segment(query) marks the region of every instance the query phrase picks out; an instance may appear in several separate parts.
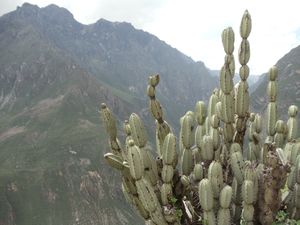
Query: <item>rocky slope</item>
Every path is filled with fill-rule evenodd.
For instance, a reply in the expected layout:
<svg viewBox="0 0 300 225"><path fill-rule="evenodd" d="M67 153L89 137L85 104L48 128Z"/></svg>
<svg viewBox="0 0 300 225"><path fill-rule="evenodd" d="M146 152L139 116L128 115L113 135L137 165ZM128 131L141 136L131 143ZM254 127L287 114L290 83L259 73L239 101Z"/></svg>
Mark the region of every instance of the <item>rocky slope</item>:
<svg viewBox="0 0 300 225"><path fill-rule="evenodd" d="M108 149L106 138L98 113L98 105L106 101L120 122L127 118L131 112L138 112L146 121L147 127L154 128L147 109L145 90L147 77L151 73L160 73L162 77L158 95L168 110L170 123L176 128L178 120L184 109L191 108L199 98L206 100L218 80L211 77L202 62L197 63L152 35L137 29L127 23L112 23L103 19L92 25L79 24L68 11L53 5L43 8L25 3L15 11L0 17L0 200L0 224L32 225L115 224L141 224L141 220L126 203L120 190L118 175L107 166L102 156Z"/></svg>
<svg viewBox="0 0 300 225"><path fill-rule="evenodd" d="M117 91L119 96L134 96L142 99L145 105L146 95L145 97L146 81L149 75L155 73L160 73L162 82L158 91L163 102L173 115L172 122L177 123L179 116L184 113L183 109L187 109L194 106L195 102L200 99L206 100L212 90L217 84L217 79L211 77L209 72L202 62L195 62L191 59L149 33L140 30L136 30L131 24L124 22L121 23L115 22L114 23L101 19L94 24L88 25L79 24L68 11L55 5L50 5L44 8L40 8L27 4L25 4L15 12L7 16L7 20L12 20L16 17L21 20L28 26L32 27L47 39L47 41L61 50L68 56L72 58L75 62L90 73L98 78L107 86ZM185 105L181 109L175 108L178 101Z"/></svg>

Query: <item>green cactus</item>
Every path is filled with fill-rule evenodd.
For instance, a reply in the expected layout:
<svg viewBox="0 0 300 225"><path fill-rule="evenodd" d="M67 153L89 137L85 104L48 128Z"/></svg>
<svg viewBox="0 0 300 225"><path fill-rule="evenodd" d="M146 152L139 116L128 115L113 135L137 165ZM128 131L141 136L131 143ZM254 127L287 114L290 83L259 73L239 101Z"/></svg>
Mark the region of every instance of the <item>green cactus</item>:
<svg viewBox="0 0 300 225"><path fill-rule="evenodd" d="M231 27L226 29L222 32L222 43L226 55L220 74L220 89L215 89L209 100L207 107L203 101L197 101L194 112L188 111L180 120L180 133L177 139L164 117L164 110L156 96L156 89L160 79L159 75L150 76L148 81L147 94L149 98L149 108L155 121L156 131L156 150L158 156L155 160L150 151L145 128L139 116L133 113L123 126L126 137L124 148L117 137L117 130L116 121L112 113L105 104L101 105L100 113L108 134L109 144L112 152L104 155L109 165L121 173L122 181L122 190L128 202L133 205L145 220L145 224L152 225L206 224L213 225L246 224L271 225L274 221L279 210L283 208L291 219L300 219L300 143L296 143L298 138L297 117L298 108L293 105L288 109L289 121L278 120L277 109L277 101L278 89L277 85L278 69L274 66L269 69L269 81L267 89L268 101L266 124L259 113L250 112L248 84L247 80L250 70L247 64L250 58L250 45L248 39L252 26L251 17L248 11L244 12L240 27L240 35L242 39L238 54L240 66L239 71L240 81L234 88L233 81L235 70L235 61L233 56L235 35ZM262 139L265 132L267 136L264 143Z"/></svg>

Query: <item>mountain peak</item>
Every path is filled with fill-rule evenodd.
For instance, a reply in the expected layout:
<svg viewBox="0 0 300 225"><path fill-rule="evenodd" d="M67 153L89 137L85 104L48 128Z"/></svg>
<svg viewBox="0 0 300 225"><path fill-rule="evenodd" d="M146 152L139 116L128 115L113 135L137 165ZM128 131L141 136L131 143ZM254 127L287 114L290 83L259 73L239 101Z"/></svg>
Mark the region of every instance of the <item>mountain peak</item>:
<svg viewBox="0 0 300 225"><path fill-rule="evenodd" d="M40 9L37 5L32 4L25 2L20 8L18 5L17 9L17 13L18 12L25 15L29 16L30 15L36 15Z"/></svg>
<svg viewBox="0 0 300 225"><path fill-rule="evenodd" d="M30 3L25 2L25 4L24 2L20 8L25 9L40 9L38 6Z"/></svg>
<svg viewBox="0 0 300 225"><path fill-rule="evenodd" d="M50 16L54 18L57 17L61 17L70 19L74 20L73 14L65 8L61 7L58 6L54 4L51 4L47 6L43 8L42 7L42 11L46 13Z"/></svg>
<svg viewBox="0 0 300 225"><path fill-rule="evenodd" d="M41 8L39 6L25 2L21 7L17 7L17 14L13 12L12 12L14 15L19 15L25 18L35 21L41 19L38 17L45 17L51 20L51 21L64 22L74 22L75 20L71 12L70 12L66 9L62 7L60 7L54 4L51 4L45 7Z"/></svg>

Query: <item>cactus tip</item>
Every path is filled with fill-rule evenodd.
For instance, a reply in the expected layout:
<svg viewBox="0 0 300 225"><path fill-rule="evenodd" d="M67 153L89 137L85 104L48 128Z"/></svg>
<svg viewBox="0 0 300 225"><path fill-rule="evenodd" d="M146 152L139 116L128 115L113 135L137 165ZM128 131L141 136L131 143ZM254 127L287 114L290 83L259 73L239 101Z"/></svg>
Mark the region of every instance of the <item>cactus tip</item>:
<svg viewBox="0 0 300 225"><path fill-rule="evenodd" d="M129 140L128 142L129 146L134 146L134 141L133 140Z"/></svg>

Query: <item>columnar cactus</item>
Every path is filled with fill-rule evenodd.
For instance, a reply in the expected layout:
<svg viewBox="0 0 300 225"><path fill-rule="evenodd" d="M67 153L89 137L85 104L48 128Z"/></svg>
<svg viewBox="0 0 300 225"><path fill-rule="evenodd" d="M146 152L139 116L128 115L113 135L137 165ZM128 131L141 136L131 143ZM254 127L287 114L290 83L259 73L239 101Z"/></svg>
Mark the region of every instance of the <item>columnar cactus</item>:
<svg viewBox="0 0 300 225"><path fill-rule="evenodd" d="M235 102L235 113L237 116L235 123L236 131L235 139L234 141L243 145L244 135L245 135L246 127L247 120L249 116L249 96L247 79L249 76L250 71L247 65L250 58L250 45L247 39L251 31L252 26L251 17L247 10L246 10L243 16L240 27L240 33L242 40L239 50L239 61L241 65L239 73L241 81L237 85L236 89Z"/></svg>
<svg viewBox="0 0 300 225"><path fill-rule="evenodd" d="M220 73L220 89L214 90L207 107L203 101L197 101L194 112L188 111L180 120L180 134L177 138L164 118L162 107L156 97L155 92L160 79L159 75L150 76L148 81L147 94L150 98L149 107L156 124L156 146L158 158L154 159L151 154L145 128L139 116L133 113L124 124L124 130L126 134L125 148L117 138L117 129L116 122L111 112L106 105L102 103L100 112L109 137L109 145L112 151L103 155L110 166L120 171L122 178L122 190L129 203L133 205L149 225L209 224L208 225L250 224L267 225L272 224L279 209L287 209L290 218L300 219L300 145L297 141L298 135L296 118L298 109L293 104L288 111L289 118L286 124L283 120L277 120L277 82L278 70L274 65L269 71L269 83L267 89L269 100L267 111L266 123L263 127L263 120L259 113L249 112L249 96L247 80L250 70L247 64L250 57L250 45L247 39L250 33L252 24L250 15L247 10L243 16L240 28L240 35L242 39L239 51L239 61L241 65L239 72L241 80L234 89L233 82L233 77L235 73L234 50L234 33L232 28L225 29L222 34L222 41L225 53L225 61ZM267 136L264 143L261 134L264 126ZM286 185L289 191L283 190Z"/></svg>
<svg viewBox="0 0 300 225"><path fill-rule="evenodd" d="M276 101L277 97L277 85L276 81L278 74L278 69L274 66L270 68L269 73L269 82L267 92L268 92L269 100L267 111L268 116L267 121L267 134L268 136L266 141L269 142L273 142L274 136L276 131L275 128L276 123L277 119L277 105Z"/></svg>
<svg viewBox="0 0 300 225"><path fill-rule="evenodd" d="M221 70L220 74L221 102L221 119L224 123L224 127L223 129L224 135L224 139L226 143L232 143L234 133L234 129L233 125L234 121L234 100L233 79L235 70L234 69L234 59L233 55L234 45L234 33L231 26L223 31L222 35L222 39L224 50L226 54L225 58L225 62Z"/></svg>

